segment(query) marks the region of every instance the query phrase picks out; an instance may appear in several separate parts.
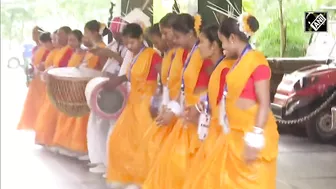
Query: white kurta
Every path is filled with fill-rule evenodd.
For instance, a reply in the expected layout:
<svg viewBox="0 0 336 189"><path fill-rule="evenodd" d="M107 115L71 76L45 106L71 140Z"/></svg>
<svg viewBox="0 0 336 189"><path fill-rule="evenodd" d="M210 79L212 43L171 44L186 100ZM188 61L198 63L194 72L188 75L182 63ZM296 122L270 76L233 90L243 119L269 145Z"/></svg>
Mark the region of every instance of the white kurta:
<svg viewBox="0 0 336 189"><path fill-rule="evenodd" d="M88 152L89 158L91 163L96 164L104 164L106 167L107 157L106 153L107 151L107 140L109 135L113 130L115 120L106 120L99 117L91 112L89 117L87 133ZM129 55L129 52L126 47L120 45L118 50L118 44L115 40L107 47L115 52L119 52L124 59L120 69L119 62L113 59L108 59L103 69L103 72L118 73L123 75L128 66L127 66L131 61L132 55Z"/></svg>

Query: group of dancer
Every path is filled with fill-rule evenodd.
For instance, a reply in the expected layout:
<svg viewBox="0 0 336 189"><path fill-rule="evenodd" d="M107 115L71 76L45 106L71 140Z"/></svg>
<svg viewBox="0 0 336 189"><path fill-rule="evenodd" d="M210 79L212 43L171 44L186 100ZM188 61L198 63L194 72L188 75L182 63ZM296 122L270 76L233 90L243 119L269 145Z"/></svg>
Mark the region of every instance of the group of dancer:
<svg viewBox="0 0 336 189"><path fill-rule="evenodd" d="M89 160L92 167L89 171L103 174L111 188L174 189L217 189L221 188L236 189L269 189L276 188L276 168L279 136L276 123L269 107L270 101L269 92L271 72L266 59L262 53L249 46L249 38L258 30L259 24L255 17L246 13L237 18L225 18L219 25L201 26L200 17L187 14L169 13L147 30L137 23L128 23L118 17L113 19L110 29L96 21L89 21L84 28L84 35L78 30L72 30L68 27L62 27L52 34L45 32L40 33L40 28L34 28L33 36L38 45L33 57L36 75L44 75L46 70L58 67L69 67L84 66L104 72L110 79L104 88L113 89L122 84L130 83L130 90L126 105L118 119L114 122L102 119L93 113L82 117L70 117L58 111L49 100L43 77L35 77L31 83L20 124L18 129L33 129L36 133L36 142L48 149L69 156L77 157L81 160ZM111 32L114 38L109 47L102 42L102 37ZM149 47L144 40L147 35L154 47ZM156 115L153 110L158 103L159 107ZM161 96L159 103L155 101L155 96ZM81 48L82 42L87 50Z"/></svg>

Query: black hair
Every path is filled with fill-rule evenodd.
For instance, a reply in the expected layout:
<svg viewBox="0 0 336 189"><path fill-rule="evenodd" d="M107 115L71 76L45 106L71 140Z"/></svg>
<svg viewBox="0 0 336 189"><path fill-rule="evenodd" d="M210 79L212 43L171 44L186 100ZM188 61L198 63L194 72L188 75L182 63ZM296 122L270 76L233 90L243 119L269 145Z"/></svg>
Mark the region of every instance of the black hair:
<svg viewBox="0 0 336 189"><path fill-rule="evenodd" d="M175 21L172 25L172 28L177 31L185 34L189 33L191 31L195 33L196 35L196 32L194 28L195 24L195 20L194 17L189 14L183 13L178 15Z"/></svg>
<svg viewBox="0 0 336 189"><path fill-rule="evenodd" d="M213 25L207 26L203 28L202 28L201 32L211 43L216 42L221 49L222 47L222 43L218 36L218 30L219 28L217 24L215 25Z"/></svg>
<svg viewBox="0 0 336 189"><path fill-rule="evenodd" d="M40 37L39 35L39 40L44 43L49 42L51 42L52 41L50 32L43 32L45 33L41 33Z"/></svg>
<svg viewBox="0 0 336 189"><path fill-rule="evenodd" d="M74 30L70 33L74 35L79 42L81 42L83 37L83 33L79 30L75 29L77 30Z"/></svg>
<svg viewBox="0 0 336 189"><path fill-rule="evenodd" d="M167 28L171 28L173 24L176 20L178 16L176 13L170 13L166 14L162 19L161 17L160 23L159 21L160 26Z"/></svg>
<svg viewBox="0 0 336 189"><path fill-rule="evenodd" d="M143 35L143 31L140 25L135 23L131 23L126 25L122 32L122 35L125 37L135 38L139 38Z"/></svg>
<svg viewBox="0 0 336 189"><path fill-rule="evenodd" d="M58 30L58 29L54 31L53 34L57 34Z"/></svg>
<svg viewBox="0 0 336 189"><path fill-rule="evenodd" d="M100 27L101 27L101 23L96 20L92 20L86 23L84 28L88 29L90 31L99 33ZM106 27L105 27L101 35L104 36L108 35L108 43L112 42L113 38L112 32Z"/></svg>
<svg viewBox="0 0 336 189"><path fill-rule="evenodd" d="M152 26L148 28L147 33L149 36L149 37L153 35L161 37L161 35L160 28L158 23L157 23Z"/></svg>
<svg viewBox="0 0 336 189"><path fill-rule="evenodd" d="M72 30L71 29L71 28L67 26L64 26L58 29L61 30L65 32L66 34L70 34Z"/></svg>
<svg viewBox="0 0 336 189"><path fill-rule="evenodd" d="M225 18L222 22L220 26L219 32L226 37L229 38L231 34L234 34L238 36L242 41L247 42L249 41L249 37L245 35L242 31L239 30L239 26L236 20L232 18ZM256 32L259 28L259 23L257 19L253 16L249 16L247 20L247 23L252 31L252 32Z"/></svg>

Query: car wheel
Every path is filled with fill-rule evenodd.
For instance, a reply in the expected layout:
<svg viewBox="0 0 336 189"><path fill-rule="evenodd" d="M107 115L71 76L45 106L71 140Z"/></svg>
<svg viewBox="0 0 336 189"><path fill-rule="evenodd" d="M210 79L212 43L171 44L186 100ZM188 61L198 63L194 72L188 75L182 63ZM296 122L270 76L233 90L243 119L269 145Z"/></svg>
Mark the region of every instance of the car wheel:
<svg viewBox="0 0 336 189"><path fill-rule="evenodd" d="M306 127L306 131L309 139L313 141L324 143L330 142L331 140L336 139L336 134L335 129L332 128L332 119L331 114L330 107L327 107L327 108L323 110L318 114L309 122L307 123Z"/></svg>

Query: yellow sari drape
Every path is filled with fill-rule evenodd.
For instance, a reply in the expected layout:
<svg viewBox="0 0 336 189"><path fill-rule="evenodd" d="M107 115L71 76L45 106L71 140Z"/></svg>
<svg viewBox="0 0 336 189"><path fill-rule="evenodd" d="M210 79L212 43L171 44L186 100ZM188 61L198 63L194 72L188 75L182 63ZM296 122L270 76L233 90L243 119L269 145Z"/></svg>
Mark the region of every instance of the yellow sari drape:
<svg viewBox="0 0 336 189"><path fill-rule="evenodd" d="M136 152L141 141L145 133L149 126L153 121L150 114L149 110L151 98L155 93L157 86L157 81L147 81L147 77L149 73L152 61L152 57L156 53L154 49L150 48L146 48L139 56L131 68L130 80L131 84L131 89L126 106L115 124L114 129L108 140L108 158L107 181L110 182L121 182L126 183L133 182L133 178L129 173L132 160L137 156Z"/></svg>
<svg viewBox="0 0 336 189"><path fill-rule="evenodd" d="M265 127L264 132L266 143L265 148L260 152L260 156L254 163L249 165L244 162L243 155L245 143L243 138L246 132L252 131L255 124L255 119L258 112L259 105L257 104L245 110L238 108L236 104L247 81L255 69L260 65L269 65L263 54L252 50L243 56L237 66L226 77L228 89L228 94L226 100L226 111L231 131L227 134L222 133L214 147L213 153L209 155L201 172L197 180L203 179L202 187L199 187L195 184L193 188L204 188L215 189L219 188L234 189L240 188L257 189L276 189L276 160L278 152L278 144L279 136L275 119L270 110Z"/></svg>
<svg viewBox="0 0 336 189"><path fill-rule="evenodd" d="M142 189L154 189L158 188L163 189L177 189L182 188L187 172L194 157L201 143L198 138L196 125L190 124L185 124L182 119L178 119L173 128L173 129L167 138L158 155L156 161L150 171L143 185ZM200 99L200 95L195 95L194 92L198 78L203 62L203 61L198 48L192 55L189 64L184 72L185 90L185 101L186 107L196 104Z"/></svg>
<svg viewBox="0 0 336 189"><path fill-rule="evenodd" d="M175 118L170 124L165 126L159 127L154 120L150 125L148 129L145 134L138 149L130 167L129 171L133 178L132 182L142 184L146 178L148 173L160 150L165 140L168 136L173 128L176 121ZM171 88L170 86L176 86L167 84L171 81L177 82L181 80L182 68L183 63L182 58L184 50L178 49L173 49L169 51L162 61L161 73L162 81L161 79L163 85L168 87L169 91ZM178 90L173 90L173 87L171 93L170 99L174 99L178 96L179 92ZM174 74L168 70L172 67L176 69ZM169 73L169 81L167 80ZM183 53L177 53L178 51ZM177 69L180 68L180 70Z"/></svg>
<svg viewBox="0 0 336 189"><path fill-rule="evenodd" d="M87 61L87 67L94 69L96 69L101 70L103 67L99 65L99 57L89 52L87 52L84 58L85 61ZM107 45L103 42L99 42L101 43L97 43L97 46L100 48L105 48L106 46Z"/></svg>
<svg viewBox="0 0 336 189"><path fill-rule="evenodd" d="M59 113L56 129L53 142L54 144L62 147L68 150L81 153L87 153L87 127L89 116L89 114L81 117L70 117L63 113ZM81 64L83 60L83 58L87 57L87 54L93 54L88 52L84 54L80 53L74 53L70 59L67 67L75 67ZM89 60L88 68L94 69L99 63L99 57L93 56Z"/></svg>
<svg viewBox="0 0 336 189"><path fill-rule="evenodd" d="M218 120L220 104L216 102L219 94L220 89L220 85L224 85L224 83L221 83L221 78L222 72L225 68L229 69L234 63L234 60L224 59L216 68L211 75L208 87L208 92L209 102L211 110L211 118L208 137L205 140L197 153L196 157L193 161L186 180L184 184L183 189L218 189L212 185L220 181L220 169L212 170L207 170L204 172L201 171L205 165L209 164L218 166L218 159L212 160L212 162L205 162L210 158L206 158L212 153L217 140L222 132L222 128L219 123L219 118ZM219 160L222 161L222 159Z"/></svg>
<svg viewBox="0 0 336 189"><path fill-rule="evenodd" d="M45 84L42 82L39 76L35 76L29 85L28 91L21 116L17 129L21 130L22 129L27 130L25 129L30 130L30 129L34 130L35 123L40 109L43 103L44 97ZM37 67L42 63L43 59L49 52L45 47L41 46L34 52L32 60L33 61L33 65Z"/></svg>
<svg viewBox="0 0 336 189"><path fill-rule="evenodd" d="M45 99L38 116L36 123L36 143L44 145L53 145L53 140L55 133L56 126L59 113L60 113L56 108L51 102L49 98L48 94L46 94L44 99ZM59 67L61 62L65 55L69 52L70 48L69 46L66 46L59 49L57 49L53 50L47 58L45 65L46 68L51 67L49 66Z"/></svg>

